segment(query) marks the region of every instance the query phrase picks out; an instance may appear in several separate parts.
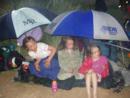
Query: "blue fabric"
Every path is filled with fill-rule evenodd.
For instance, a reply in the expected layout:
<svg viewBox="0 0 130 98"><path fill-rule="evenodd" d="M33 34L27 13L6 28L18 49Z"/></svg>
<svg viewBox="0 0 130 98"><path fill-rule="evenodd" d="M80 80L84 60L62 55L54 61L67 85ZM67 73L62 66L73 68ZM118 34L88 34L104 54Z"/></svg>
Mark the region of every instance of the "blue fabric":
<svg viewBox="0 0 130 98"><path fill-rule="evenodd" d="M13 32L15 32L12 21L11 17L11 13L8 13L6 14L1 17L0 18L0 40L3 40L12 38L16 38L16 34Z"/></svg>
<svg viewBox="0 0 130 98"><path fill-rule="evenodd" d="M49 68L46 68L44 64L44 63L46 59L43 59L41 60L39 65L40 65L41 72L40 70L40 72L36 71L34 64L34 61L30 63L29 68L31 74L36 76L39 77L49 78L49 79L53 80L57 79L57 75L59 71L60 68L59 67L58 59L54 58L53 58L50 65L49 64Z"/></svg>
<svg viewBox="0 0 130 98"><path fill-rule="evenodd" d="M66 16L64 18L61 22L59 26L58 24L58 27L54 30L53 35L65 36L69 36L82 37L88 38L92 39L93 37L93 27L94 29L93 24L93 16L92 11L75 11L73 12L72 12Z"/></svg>

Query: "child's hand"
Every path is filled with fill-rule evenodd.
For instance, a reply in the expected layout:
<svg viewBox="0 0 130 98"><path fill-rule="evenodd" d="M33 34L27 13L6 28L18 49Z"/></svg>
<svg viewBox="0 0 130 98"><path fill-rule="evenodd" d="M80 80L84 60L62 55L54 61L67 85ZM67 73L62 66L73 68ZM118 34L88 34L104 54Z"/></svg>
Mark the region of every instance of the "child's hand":
<svg viewBox="0 0 130 98"><path fill-rule="evenodd" d="M70 70L68 70L69 73L73 73L74 72L70 67Z"/></svg>
<svg viewBox="0 0 130 98"><path fill-rule="evenodd" d="M51 60L49 58L45 60L45 67L48 68L49 68L49 66L51 62Z"/></svg>
<svg viewBox="0 0 130 98"><path fill-rule="evenodd" d="M40 67L39 64L35 64L35 67L36 71L40 72L38 71L40 71Z"/></svg>
<svg viewBox="0 0 130 98"><path fill-rule="evenodd" d="M40 72L38 71L40 71L40 67L39 64L41 60L39 57L37 57L35 63L34 63L36 71Z"/></svg>

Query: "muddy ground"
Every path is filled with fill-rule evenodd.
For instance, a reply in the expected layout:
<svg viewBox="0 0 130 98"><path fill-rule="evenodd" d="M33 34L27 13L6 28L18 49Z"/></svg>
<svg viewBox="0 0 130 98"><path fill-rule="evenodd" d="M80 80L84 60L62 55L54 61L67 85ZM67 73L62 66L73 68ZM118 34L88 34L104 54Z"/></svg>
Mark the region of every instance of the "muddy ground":
<svg viewBox="0 0 130 98"><path fill-rule="evenodd" d="M86 87L82 88L73 88L73 89L68 91L64 90L58 90L58 92L54 93L52 93L51 89L43 86L44 85L38 85L31 83L27 84L27 83L14 82L13 79L13 77L15 73L15 71L7 71L9 72L0 73L0 98L87 98L87 96L85 88ZM130 87L125 87L122 91L121 93L113 93L112 90L102 89L104 88L98 88L98 98L130 98Z"/></svg>

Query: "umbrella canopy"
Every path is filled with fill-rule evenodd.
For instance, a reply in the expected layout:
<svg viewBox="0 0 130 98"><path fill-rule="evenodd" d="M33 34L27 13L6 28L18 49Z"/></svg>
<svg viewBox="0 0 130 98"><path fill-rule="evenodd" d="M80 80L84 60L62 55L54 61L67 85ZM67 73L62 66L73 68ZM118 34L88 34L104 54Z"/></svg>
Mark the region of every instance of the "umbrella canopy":
<svg viewBox="0 0 130 98"><path fill-rule="evenodd" d="M23 45L23 39L28 36L30 36L34 38L35 38L36 41L38 41L42 38L43 34L43 33L40 27L37 27L27 32L21 36L17 39L17 43L21 46Z"/></svg>
<svg viewBox="0 0 130 98"><path fill-rule="evenodd" d="M13 38L17 38L19 37L26 32L36 27L41 25L45 25L50 24L52 19L56 16L55 14L51 12L46 9L42 9L23 7L25 8L21 8L17 10L13 10L12 12L7 13L0 18L0 40L8 39Z"/></svg>
<svg viewBox="0 0 130 98"><path fill-rule="evenodd" d="M116 19L112 16L106 13L92 10L87 11L75 10L77 11L72 11L64 13L58 16L54 19L50 25L49 24L45 30L45 32L49 32L53 35L66 36L72 36L83 37L91 39L96 39L111 40L115 40L128 41L128 38L122 27Z"/></svg>

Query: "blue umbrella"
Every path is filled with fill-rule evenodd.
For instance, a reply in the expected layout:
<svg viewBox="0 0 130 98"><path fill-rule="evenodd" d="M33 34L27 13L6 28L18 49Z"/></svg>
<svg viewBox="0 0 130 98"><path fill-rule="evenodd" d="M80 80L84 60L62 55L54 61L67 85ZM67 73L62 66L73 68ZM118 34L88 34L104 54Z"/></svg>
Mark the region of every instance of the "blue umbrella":
<svg viewBox="0 0 130 98"><path fill-rule="evenodd" d="M51 33L52 35L63 36L72 36L83 37L91 39L95 39L110 40L115 40L128 41L128 38L122 27L118 21L112 16L106 13L92 10L87 11L77 10L76 11L72 11L64 13L58 16L54 19L50 25L49 24L45 30L45 32Z"/></svg>
<svg viewBox="0 0 130 98"><path fill-rule="evenodd" d="M51 12L46 9L33 8L23 7L25 8L21 8L17 10L14 10L0 17L0 40L10 39L13 38L17 38L24 34L26 32L34 28L42 25L46 25L50 24L52 19L55 19L53 18L57 16L55 14ZM38 36L33 36L36 37Z"/></svg>

